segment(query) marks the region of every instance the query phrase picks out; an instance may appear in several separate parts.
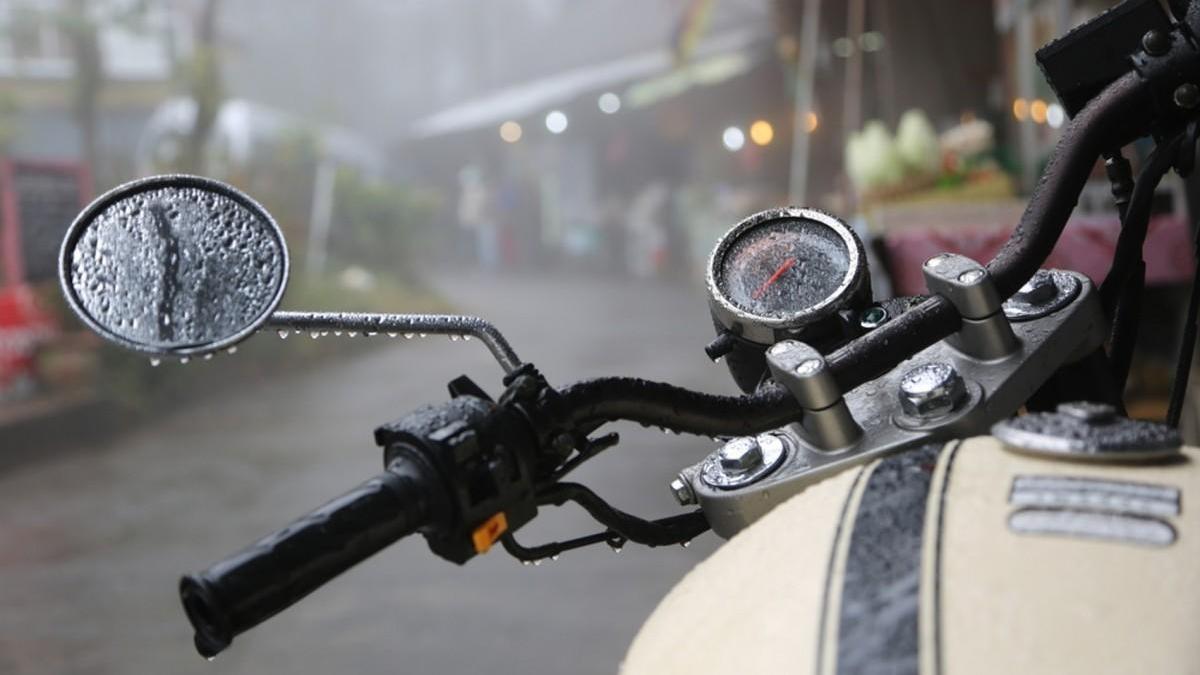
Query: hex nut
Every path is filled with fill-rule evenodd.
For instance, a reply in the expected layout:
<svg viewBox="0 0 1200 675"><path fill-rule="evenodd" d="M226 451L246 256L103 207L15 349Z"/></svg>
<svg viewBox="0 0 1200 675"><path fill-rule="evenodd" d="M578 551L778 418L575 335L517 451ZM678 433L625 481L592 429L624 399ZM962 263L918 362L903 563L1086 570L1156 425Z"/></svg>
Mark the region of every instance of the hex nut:
<svg viewBox="0 0 1200 675"><path fill-rule="evenodd" d="M670 488L673 495L678 503L682 506L690 505L695 503L695 495L689 483L680 475L670 482Z"/></svg>
<svg viewBox="0 0 1200 675"><path fill-rule="evenodd" d="M900 382L900 400L902 409L906 415L923 420L931 420L946 416L953 412L967 396L966 386L962 378L950 364L942 362L934 362L919 365L905 373Z"/></svg>
<svg viewBox="0 0 1200 675"><path fill-rule="evenodd" d="M763 456L762 449L755 437L742 437L731 440L720 449L718 456L721 468L726 473L735 475L752 471L760 467L763 462Z"/></svg>

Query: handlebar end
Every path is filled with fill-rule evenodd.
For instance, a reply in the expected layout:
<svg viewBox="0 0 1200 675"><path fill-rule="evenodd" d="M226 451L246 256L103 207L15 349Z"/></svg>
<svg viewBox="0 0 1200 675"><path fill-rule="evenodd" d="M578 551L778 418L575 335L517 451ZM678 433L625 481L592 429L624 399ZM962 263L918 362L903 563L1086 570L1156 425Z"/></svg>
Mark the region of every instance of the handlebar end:
<svg viewBox="0 0 1200 675"><path fill-rule="evenodd" d="M211 659L231 645L235 633L229 623L226 615L203 579L192 575L185 575L180 579L179 588L180 598L187 617L194 630L194 644L198 653L207 659Z"/></svg>

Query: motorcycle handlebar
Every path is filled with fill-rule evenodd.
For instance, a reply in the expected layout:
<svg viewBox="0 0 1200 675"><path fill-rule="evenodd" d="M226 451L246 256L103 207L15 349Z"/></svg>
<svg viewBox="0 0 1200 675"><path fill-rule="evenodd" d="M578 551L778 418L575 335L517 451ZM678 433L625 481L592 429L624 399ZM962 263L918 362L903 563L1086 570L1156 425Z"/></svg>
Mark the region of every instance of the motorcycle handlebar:
<svg viewBox="0 0 1200 675"><path fill-rule="evenodd" d="M180 582L180 598L195 632L195 647L208 659L227 648L235 637L289 607L331 579L390 544L418 530L433 519L433 497L431 475L399 461L380 474L198 574L184 576Z"/></svg>

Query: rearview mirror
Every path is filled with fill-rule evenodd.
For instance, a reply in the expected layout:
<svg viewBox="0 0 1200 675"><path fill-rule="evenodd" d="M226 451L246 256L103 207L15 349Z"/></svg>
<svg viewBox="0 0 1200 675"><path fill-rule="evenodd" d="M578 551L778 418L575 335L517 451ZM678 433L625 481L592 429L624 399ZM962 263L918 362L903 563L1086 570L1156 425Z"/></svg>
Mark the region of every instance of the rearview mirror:
<svg viewBox="0 0 1200 675"><path fill-rule="evenodd" d="M60 252L59 273L64 294L75 313L98 334L124 347L157 355L182 356L207 353L233 345L252 334L276 310L287 284L289 261L282 233L272 217L252 199L224 183L194 176L170 175L138 180L115 188L92 202L71 225Z"/></svg>

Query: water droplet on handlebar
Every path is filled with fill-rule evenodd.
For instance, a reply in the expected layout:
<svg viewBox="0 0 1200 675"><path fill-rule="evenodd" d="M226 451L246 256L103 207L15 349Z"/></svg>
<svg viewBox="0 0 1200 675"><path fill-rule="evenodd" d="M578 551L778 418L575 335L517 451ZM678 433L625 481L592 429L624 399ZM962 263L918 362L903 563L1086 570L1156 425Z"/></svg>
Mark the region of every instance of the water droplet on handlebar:
<svg viewBox="0 0 1200 675"><path fill-rule="evenodd" d="M534 566L539 566L542 564L543 560L539 559L540 560L535 560L533 563Z"/></svg>
<svg viewBox="0 0 1200 675"><path fill-rule="evenodd" d="M378 332L373 331L369 331L364 334L368 337L372 337L378 335Z"/></svg>
<svg viewBox="0 0 1200 675"><path fill-rule="evenodd" d="M388 332L387 334L389 338L395 338L399 335L395 332Z"/></svg>
<svg viewBox="0 0 1200 675"><path fill-rule="evenodd" d="M209 361L213 359L213 355L212 353L208 353L203 356L204 361Z"/></svg>
<svg viewBox="0 0 1200 675"><path fill-rule="evenodd" d="M469 341L472 339L470 335L465 335L461 336L463 341Z"/></svg>
<svg viewBox="0 0 1200 675"><path fill-rule="evenodd" d="M340 337L342 335L342 331L338 330L336 330L333 332L334 336Z"/></svg>
<svg viewBox="0 0 1200 675"><path fill-rule="evenodd" d="M348 337L354 338L358 335L358 331L350 331L347 333Z"/></svg>
<svg viewBox="0 0 1200 675"><path fill-rule="evenodd" d="M613 553L621 553L621 552L625 544L621 543L609 542L608 544Z"/></svg>
<svg viewBox="0 0 1200 675"><path fill-rule="evenodd" d="M556 561L560 558L559 554L555 554L548 558L552 561Z"/></svg>
<svg viewBox="0 0 1200 675"><path fill-rule="evenodd" d="M527 560L522 560L521 563L524 566L528 566L532 564L531 561Z"/></svg>
<svg viewBox="0 0 1200 675"><path fill-rule="evenodd" d="M311 331L309 336L313 339L316 339L320 337L320 333L317 331Z"/></svg>
<svg viewBox="0 0 1200 675"><path fill-rule="evenodd" d="M289 332L287 329L280 329L276 331L280 339L287 339Z"/></svg>
<svg viewBox="0 0 1200 675"><path fill-rule="evenodd" d="M180 360L180 364L185 364L189 363L190 359L189 357L182 357Z"/></svg>
<svg viewBox="0 0 1200 675"><path fill-rule="evenodd" d="M405 339L410 340L414 338L416 336L412 333L405 333L404 336Z"/></svg>
<svg viewBox="0 0 1200 675"><path fill-rule="evenodd" d="M152 367L156 367L160 365L161 363L161 359L157 358L152 358L150 359L149 360L150 364Z"/></svg>
<svg viewBox="0 0 1200 675"><path fill-rule="evenodd" d="M237 346L230 346L226 351L227 354L232 355L236 354L238 350Z"/></svg>
<svg viewBox="0 0 1200 675"><path fill-rule="evenodd" d="M459 341L460 338L461 337L455 334L450 334L449 337L450 341L455 342Z"/></svg>
<svg viewBox="0 0 1200 675"><path fill-rule="evenodd" d="M428 334L424 333L419 333L419 337L422 338L426 338Z"/></svg>
<svg viewBox="0 0 1200 675"><path fill-rule="evenodd" d="M689 547L691 543L691 540L687 540L680 543L680 546L685 549Z"/></svg>

